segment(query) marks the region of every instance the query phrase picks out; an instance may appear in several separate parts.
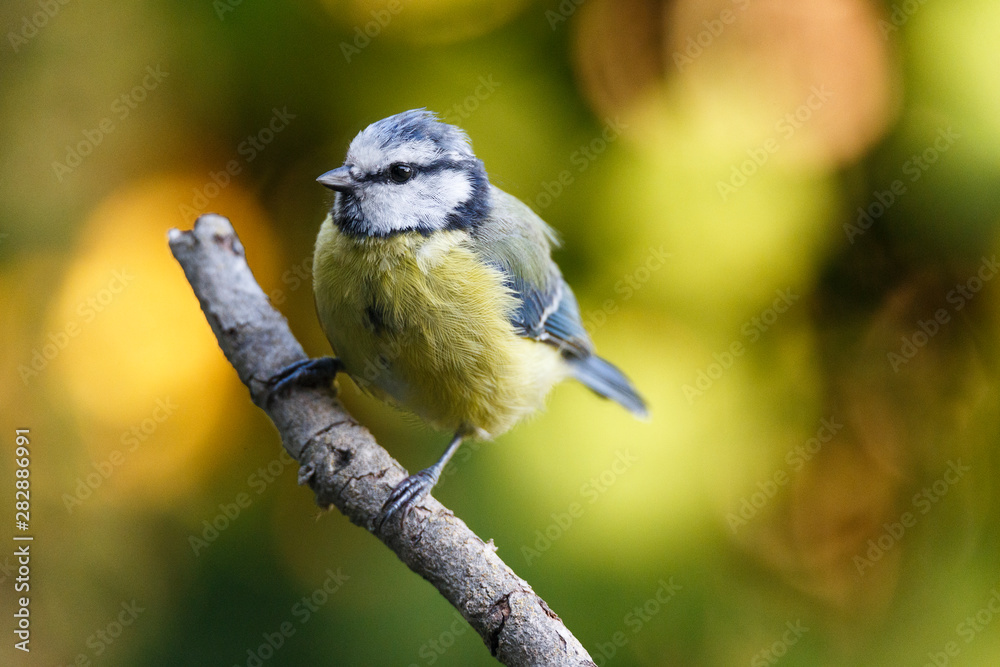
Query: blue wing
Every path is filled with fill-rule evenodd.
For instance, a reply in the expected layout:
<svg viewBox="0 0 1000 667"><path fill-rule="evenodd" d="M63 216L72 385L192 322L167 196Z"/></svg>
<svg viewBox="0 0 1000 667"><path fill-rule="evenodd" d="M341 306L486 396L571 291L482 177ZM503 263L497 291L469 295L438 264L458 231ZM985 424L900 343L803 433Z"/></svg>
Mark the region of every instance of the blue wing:
<svg viewBox="0 0 1000 667"><path fill-rule="evenodd" d="M540 287L520 277L507 274L507 285L519 299L520 305L510 318L518 335L554 345L560 349L566 357L585 357L593 354L593 346L582 324L577 303L571 289L561 276L556 275L546 286Z"/></svg>
<svg viewBox="0 0 1000 667"><path fill-rule="evenodd" d="M494 209L489 220L474 233L476 251L487 261L503 273L506 285L518 299L518 307L510 314L510 321L517 335L557 347L569 366L573 377L601 396L615 400L638 416L647 416L645 403L626 376L618 368L594 354L594 347L582 323L576 298L549 254L556 237L545 223L519 200L493 187Z"/></svg>
<svg viewBox="0 0 1000 667"><path fill-rule="evenodd" d="M541 290L516 278L510 279L510 286L520 298L520 306L510 319L517 333L522 336L557 346L566 360L575 378L600 396L614 400L639 417L646 418L648 413L645 403L628 378L617 367L595 354L593 345L583 327L576 299L567 283L560 277L553 289Z"/></svg>

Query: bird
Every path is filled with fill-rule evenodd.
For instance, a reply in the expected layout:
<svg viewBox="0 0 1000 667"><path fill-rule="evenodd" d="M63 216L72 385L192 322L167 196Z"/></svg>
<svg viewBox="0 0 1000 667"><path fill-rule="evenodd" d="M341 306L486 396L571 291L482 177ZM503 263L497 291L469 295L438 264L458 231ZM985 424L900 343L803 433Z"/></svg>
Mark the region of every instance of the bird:
<svg viewBox="0 0 1000 667"><path fill-rule="evenodd" d="M429 493L464 439L492 440L541 407L554 384L573 377L599 396L616 401L640 419L649 417L646 403L622 370L598 356L581 320L578 302L550 253L558 244L557 234L526 204L492 184L465 131L425 109L412 109L378 120L359 132L350 144L343 165L320 175L316 181L336 193L317 237L313 260L313 286L317 316L336 356L302 360L283 369L270 381L274 392L294 384L331 382L337 373L346 372L363 391L453 434L442 456L432 466L411 475L394 487L373 524L378 529L398 515L401 527L412 507Z"/></svg>

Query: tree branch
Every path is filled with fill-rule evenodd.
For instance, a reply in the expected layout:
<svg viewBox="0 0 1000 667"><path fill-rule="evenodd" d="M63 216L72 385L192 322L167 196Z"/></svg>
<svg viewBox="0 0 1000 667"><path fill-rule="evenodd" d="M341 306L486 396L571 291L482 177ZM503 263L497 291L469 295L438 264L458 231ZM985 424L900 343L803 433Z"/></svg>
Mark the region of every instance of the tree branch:
<svg viewBox="0 0 1000 667"><path fill-rule="evenodd" d="M300 463L299 483L311 486L320 507L336 506L352 522L373 532L373 522L391 489L408 474L343 407L329 388L296 387L268 400L267 380L288 364L306 358L303 349L256 282L246 262L244 250L228 219L211 214L200 217L191 231L170 230L169 246L186 274L224 353L250 391L253 402L267 413L277 427L287 452ZM415 507L402 526L390 521L377 536L412 570L429 581L467 620L502 664L510 666L595 666L587 652L546 603L496 555L494 545L486 543L430 495Z"/></svg>

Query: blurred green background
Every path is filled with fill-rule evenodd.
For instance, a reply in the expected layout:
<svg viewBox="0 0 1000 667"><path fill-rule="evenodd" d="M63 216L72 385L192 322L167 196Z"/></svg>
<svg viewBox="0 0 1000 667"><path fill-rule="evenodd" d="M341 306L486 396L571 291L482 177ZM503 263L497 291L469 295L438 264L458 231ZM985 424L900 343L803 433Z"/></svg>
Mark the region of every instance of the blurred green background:
<svg viewBox="0 0 1000 667"><path fill-rule="evenodd" d="M166 231L211 210L232 218L256 275L312 356L329 352L314 315L309 273L313 239L331 198L313 179L341 162L351 137L372 121L409 108L428 107L467 130L494 183L527 201L566 241L557 254L600 352L627 370L651 402L653 420L646 424L570 383L555 390L546 413L490 444L465 450L435 492L545 598L602 665L1000 665L1000 499L997 488L1000 199L1000 7L994 0L504 0L137 1L14 0L0 5L0 292L2 296L3 521L13 529L14 428L30 428L33 542L30 656L12 649L13 545L1 551L3 664L210 665L490 665L489 652L440 596L375 539L337 514L320 512L282 452L276 433L227 365L167 244ZM342 378L343 401L404 465L415 471L437 458L447 438L369 400Z"/></svg>

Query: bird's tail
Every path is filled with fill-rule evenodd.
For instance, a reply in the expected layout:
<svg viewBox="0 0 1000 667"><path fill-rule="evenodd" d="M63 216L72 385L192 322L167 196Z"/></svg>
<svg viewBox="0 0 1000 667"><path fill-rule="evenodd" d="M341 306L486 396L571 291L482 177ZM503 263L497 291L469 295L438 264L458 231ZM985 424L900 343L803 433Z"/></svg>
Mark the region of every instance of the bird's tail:
<svg viewBox="0 0 1000 667"><path fill-rule="evenodd" d="M609 362L595 355L591 355L584 358L574 358L568 359L574 378L602 397L614 400L638 417L644 419L648 418L648 411L645 401L638 393L628 378L619 369Z"/></svg>

